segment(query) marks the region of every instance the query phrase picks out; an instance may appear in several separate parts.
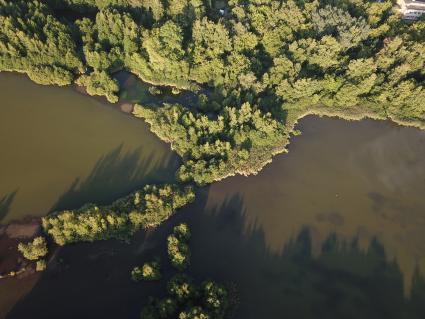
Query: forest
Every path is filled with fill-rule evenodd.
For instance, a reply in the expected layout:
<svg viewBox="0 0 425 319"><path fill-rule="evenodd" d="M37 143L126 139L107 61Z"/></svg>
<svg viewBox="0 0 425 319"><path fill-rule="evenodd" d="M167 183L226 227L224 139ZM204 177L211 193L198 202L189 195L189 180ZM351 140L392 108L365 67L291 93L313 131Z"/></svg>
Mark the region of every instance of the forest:
<svg viewBox="0 0 425 319"><path fill-rule="evenodd" d="M198 94L197 105L138 105L133 113L150 123L152 131L171 144L184 161L176 176L182 181L204 185L236 173L245 174L257 173L276 153L284 151L297 120L307 114L334 115L352 119L369 117L424 127L425 115L425 19L410 24L402 20L393 1L345 0L232 0L226 1L202 0L0 0L0 71L13 71L26 73L34 81L41 84L67 85L73 83L86 87L88 94L104 96L111 102L118 102L120 87L113 73L125 69L152 85L169 86L177 90L189 90Z"/></svg>

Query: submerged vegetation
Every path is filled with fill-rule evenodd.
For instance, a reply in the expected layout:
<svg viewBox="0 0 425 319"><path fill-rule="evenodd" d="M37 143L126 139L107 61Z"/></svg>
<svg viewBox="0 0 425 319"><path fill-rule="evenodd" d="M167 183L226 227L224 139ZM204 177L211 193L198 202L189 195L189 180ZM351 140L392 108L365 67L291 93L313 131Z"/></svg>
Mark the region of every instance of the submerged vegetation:
<svg viewBox="0 0 425 319"><path fill-rule="evenodd" d="M40 236L39 236L35 238L31 242L27 243L19 243L18 245L18 249L26 259L33 261L33 260L37 260L41 258L46 256L48 252L47 243L44 237Z"/></svg>
<svg viewBox="0 0 425 319"><path fill-rule="evenodd" d="M82 241L90 241L112 239L117 239L126 240L136 231L142 228L155 227L168 218L179 208L194 200L195 195L191 187L187 186L167 185L160 186L152 185L146 185L144 188L116 201L110 205L101 207L92 204L88 204L77 210L70 210L58 212L42 218L43 231L52 236L55 242L60 245Z"/></svg>
<svg viewBox="0 0 425 319"><path fill-rule="evenodd" d="M229 295L227 290L223 286L212 281L206 281L198 287L193 282L188 276L182 274L178 274L169 281L168 286L168 296L160 300L151 299L149 303L143 310L141 314L141 319L157 319L161 318L168 319L174 318L185 319L224 319L229 306Z"/></svg>
<svg viewBox="0 0 425 319"><path fill-rule="evenodd" d="M179 1L175 0L0 0L0 71L26 72L37 83L63 85L74 83L86 86L88 94L103 95L111 102L117 102L120 88L113 74L118 70L124 69L155 85L173 86L173 91L190 90L198 92L198 102L194 105L144 105L136 107L135 115L146 119L156 134L168 141L184 160L177 174L181 180L203 185L236 173L246 174L255 173L277 153L283 151L297 118L311 113L340 116L351 119L367 116L379 119L392 119L400 123L425 126L425 90L423 85L425 77L425 19L409 24L403 22L392 1L278 0Z"/></svg>

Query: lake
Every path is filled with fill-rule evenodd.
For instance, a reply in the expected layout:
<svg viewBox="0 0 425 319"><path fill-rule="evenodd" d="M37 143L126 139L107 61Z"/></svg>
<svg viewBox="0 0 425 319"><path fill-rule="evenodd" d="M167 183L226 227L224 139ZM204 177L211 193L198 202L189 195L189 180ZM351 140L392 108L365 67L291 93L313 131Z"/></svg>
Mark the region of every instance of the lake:
<svg viewBox="0 0 425 319"><path fill-rule="evenodd" d="M298 127L304 134L292 139L288 154L279 155L257 175L248 177L235 176L198 190L197 200L155 230L138 232L130 244L115 241L75 244L59 249L46 272L20 280L10 279L0 281L0 313L6 318L136 318L149 295L164 295L164 283L133 283L130 279L131 268L157 256L163 260L165 280L174 273L166 261L166 237L176 223L187 222L192 230L190 274L200 281L209 278L237 287L239 303L234 319L278 318L305 319L330 318L334 319L425 318L425 196L425 132L412 128L401 127L391 123L368 120L354 122L310 116L301 120ZM96 113L111 112L111 121L123 121L122 126L109 126L109 136L120 136L119 142L127 139L122 134L140 134L142 139L150 136L142 122L136 119L134 131L128 132L134 120L128 116L69 89L58 89L35 86L34 92L56 92L74 98L87 108L96 108L91 119L82 110L67 106L62 112L60 127L67 127L73 118L92 123L98 121ZM154 140L145 148L164 156L171 156L166 145ZM43 167L44 161L31 162L30 156L27 176ZM62 140L73 140L74 129L62 131ZM34 88L20 76L15 83L21 88ZM164 164L151 169L152 176L168 170ZM74 151L86 143L82 138L74 144ZM125 191L123 183L113 189L118 193ZM46 147L45 152L58 158L60 153L51 151ZM16 197L26 184L24 177ZM3 148L13 153L10 143ZM32 153L23 147L22 154ZM30 184L37 185L37 180L29 180ZM20 95L10 100L16 102ZM17 115L14 121L21 121Z"/></svg>
<svg viewBox="0 0 425 319"><path fill-rule="evenodd" d="M42 216L53 210L68 208L76 208L90 201L105 203L124 195L146 183L169 181L174 179L174 174L179 164L178 158L170 149L169 145L162 142L152 133L144 122L121 112L115 107L84 95L71 88L46 87L34 84L27 78L18 74L1 73L0 78L0 85L2 89L0 107L0 143L2 150L0 160L0 222L4 223L27 216Z"/></svg>

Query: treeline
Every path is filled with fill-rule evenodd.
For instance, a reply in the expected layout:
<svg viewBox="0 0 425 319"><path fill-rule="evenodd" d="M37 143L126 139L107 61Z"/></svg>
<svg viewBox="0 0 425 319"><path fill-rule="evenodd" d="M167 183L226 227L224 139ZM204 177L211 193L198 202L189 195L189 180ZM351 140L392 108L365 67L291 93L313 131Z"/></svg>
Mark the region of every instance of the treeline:
<svg viewBox="0 0 425 319"><path fill-rule="evenodd" d="M136 114L147 119L156 133L165 139L173 142L173 146L183 158L184 164L178 173L182 180L205 184L237 172L250 173L257 171L286 144L294 122L299 116L320 109L322 114L363 115L425 125L425 19L410 24L403 22L392 1L346 0L230 0L226 1L174 0L46 0L41 3L35 0L0 0L0 63L0 70L13 70L27 73L38 83L67 84L73 82L86 86L89 94L104 95L112 102L118 101L119 85L112 75L116 70L125 69L153 84L200 92L198 105L139 107Z"/></svg>
<svg viewBox="0 0 425 319"><path fill-rule="evenodd" d="M43 271L47 268L47 263L45 259L44 259L48 253L48 249L46 240L43 236L38 236L31 241L27 243L20 242L18 245L18 251L22 253L22 254L26 259L31 261L35 261L35 267L36 271Z"/></svg>
<svg viewBox="0 0 425 319"><path fill-rule="evenodd" d="M55 213L42 218L42 225L45 232L50 235L57 244L62 245L75 242L114 239L128 240L131 235L136 231L142 228L154 227L170 217L177 209L193 201L195 196L192 188L188 186L166 185L161 186L151 185L146 185L144 188L116 201L110 205L101 207L91 204L86 205L77 210L68 210Z"/></svg>

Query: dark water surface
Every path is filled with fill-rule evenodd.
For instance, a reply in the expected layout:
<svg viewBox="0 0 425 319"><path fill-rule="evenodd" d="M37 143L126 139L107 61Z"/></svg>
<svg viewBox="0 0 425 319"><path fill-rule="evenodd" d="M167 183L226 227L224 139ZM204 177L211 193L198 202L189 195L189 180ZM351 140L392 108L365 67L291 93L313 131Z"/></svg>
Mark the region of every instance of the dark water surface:
<svg viewBox="0 0 425 319"><path fill-rule="evenodd" d="M138 233L130 244L113 241L71 245L60 249L45 273L21 280L9 279L0 282L0 313L7 318L136 318L148 295L160 296L164 291L164 283L131 283L130 268L158 255L162 258L166 280L172 273L166 261L166 237L177 222L188 222L192 229L192 255L189 273L199 280L210 278L235 285L239 292L240 303L235 315L236 319L279 318L304 319L360 319L421 319L425 318L425 152L425 133L416 129L400 127L387 122L366 121L352 122L325 118L307 117L300 122L303 135L292 140L289 154L280 155L257 176L233 177L199 190L197 200L154 231ZM113 127L113 135L122 136Z"/></svg>
<svg viewBox="0 0 425 319"><path fill-rule="evenodd" d="M169 145L162 142L150 132L148 126L142 121L120 112L117 107L101 103L97 100L83 95L70 88L47 87L34 84L24 76L14 74L2 73L0 77L1 96L0 107L0 224L29 215L43 215L55 209L76 208L90 201L106 203L137 188L147 182L172 180L178 164L178 158L170 149Z"/></svg>

